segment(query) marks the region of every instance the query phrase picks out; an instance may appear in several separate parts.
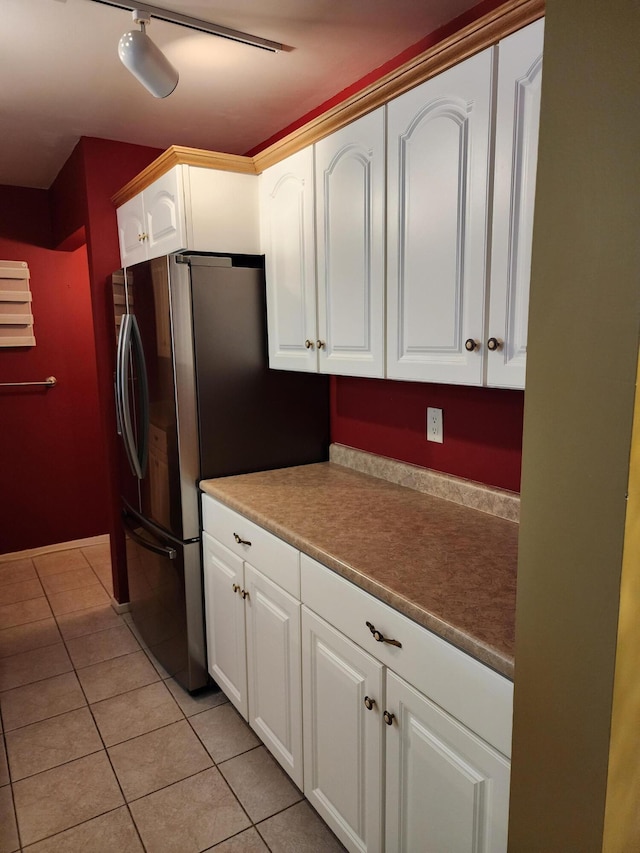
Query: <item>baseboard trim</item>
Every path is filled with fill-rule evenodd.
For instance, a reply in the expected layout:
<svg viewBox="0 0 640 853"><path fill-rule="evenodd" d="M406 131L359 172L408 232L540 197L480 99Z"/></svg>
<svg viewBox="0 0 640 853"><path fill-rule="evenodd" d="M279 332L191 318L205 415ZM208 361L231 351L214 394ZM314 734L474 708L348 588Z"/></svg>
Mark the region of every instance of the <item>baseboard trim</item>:
<svg viewBox="0 0 640 853"><path fill-rule="evenodd" d="M120 615L124 613L129 612L131 608L130 602L118 602L115 598L111 597L111 606L114 610L114 611Z"/></svg>
<svg viewBox="0 0 640 853"><path fill-rule="evenodd" d="M0 563L40 556L45 554L103 544L109 544L110 539L108 534L103 534L97 536L44 546L38 548L3 554L0 554Z"/></svg>

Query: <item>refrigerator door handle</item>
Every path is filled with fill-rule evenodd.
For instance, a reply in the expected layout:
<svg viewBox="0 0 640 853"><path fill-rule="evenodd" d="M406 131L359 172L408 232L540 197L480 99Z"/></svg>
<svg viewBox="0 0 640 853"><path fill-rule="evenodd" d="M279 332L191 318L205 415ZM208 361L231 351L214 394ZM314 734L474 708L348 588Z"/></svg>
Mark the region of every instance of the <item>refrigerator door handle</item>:
<svg viewBox="0 0 640 853"><path fill-rule="evenodd" d="M143 479L148 460L149 432L149 390L144 353L140 331L135 315L127 314L122 317L121 334L118 346L116 380L119 390L118 397L124 443L132 470L139 480ZM132 355L135 363L138 391L138 414L140 421L140 445L136 444L131 415L129 381Z"/></svg>
<svg viewBox="0 0 640 853"><path fill-rule="evenodd" d="M140 535L134 527L129 515L125 511L122 515L123 519L123 523L130 537L138 544L142 547L158 555L166 558L170 560L176 559L177 555L177 550L169 546L164 546L156 545Z"/></svg>
<svg viewBox="0 0 640 853"><path fill-rule="evenodd" d="M122 317L118 342L116 364L116 409L118 421L118 431L122 437L126 453L132 472L139 479L143 478L139 464L137 455L134 450L133 432L128 404L128 374L130 358L131 334L131 315L125 313Z"/></svg>
<svg viewBox="0 0 640 853"><path fill-rule="evenodd" d="M149 388L147 372L141 333L135 315L131 314L131 340L134 356L136 360L139 395L138 399L139 407L139 415L141 423L140 445L137 454L141 473L140 480L146 470L148 459L149 437Z"/></svg>

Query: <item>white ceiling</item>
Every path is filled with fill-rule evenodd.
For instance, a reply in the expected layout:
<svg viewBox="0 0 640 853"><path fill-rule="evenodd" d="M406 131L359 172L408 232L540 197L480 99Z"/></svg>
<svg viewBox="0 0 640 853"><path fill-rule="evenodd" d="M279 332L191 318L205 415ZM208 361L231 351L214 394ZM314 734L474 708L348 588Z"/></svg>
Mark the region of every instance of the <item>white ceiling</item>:
<svg viewBox="0 0 640 853"><path fill-rule="evenodd" d="M0 0L0 184L48 188L82 135L166 148L173 144L243 154L474 5L476 0L180 0L155 0L152 4L282 43L290 49L274 54L153 19L146 32L179 70L180 81L174 93L164 100L155 99L124 69L117 56L117 44L122 33L134 28L130 12L87 0Z"/></svg>

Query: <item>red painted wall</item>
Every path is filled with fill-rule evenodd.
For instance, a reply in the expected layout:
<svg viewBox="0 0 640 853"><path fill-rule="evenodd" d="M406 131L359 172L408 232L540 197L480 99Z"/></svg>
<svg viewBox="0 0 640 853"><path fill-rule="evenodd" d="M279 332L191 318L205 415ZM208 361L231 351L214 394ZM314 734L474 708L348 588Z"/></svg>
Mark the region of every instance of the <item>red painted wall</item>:
<svg viewBox="0 0 640 853"><path fill-rule="evenodd" d="M108 283L109 274L119 266L116 218L111 196L162 152L158 149L94 139L82 138L49 191L0 186L0 259L26 260L30 268L37 347L0 349L0 381L29 381L55 374L60 384L52 390L0 390L0 554L113 532L112 549L124 551L118 516L118 495L114 458L115 434L111 384L113 367L112 315Z"/></svg>
<svg viewBox="0 0 640 853"><path fill-rule="evenodd" d="M331 392L331 437L334 442L491 485L516 491L520 491L520 477L524 392L445 385L340 377L333 377ZM444 444L426 442L426 410L428 406L443 408Z"/></svg>
<svg viewBox="0 0 640 853"><path fill-rule="evenodd" d="M36 347L0 349L0 382L41 380L52 374L60 383L53 389L30 388L18 389L0 388L0 554L106 533L106 468L99 421L96 365L86 249L83 245L72 253L52 250L48 192L14 187L0 187L0 258L27 262L30 270Z"/></svg>
<svg viewBox="0 0 640 853"><path fill-rule="evenodd" d="M86 232L91 308L93 320L97 375L98 414L101 431L101 446L106 465L105 493L106 497L105 532L110 533L112 563L114 567L114 596L119 601L128 601L128 593L125 565L124 536L121 523L118 475L118 454L113 393L114 347L110 275L120 264L115 208L110 197L162 153L160 149L83 137L58 176L51 189L51 203L54 217L56 241L74 243L79 228Z"/></svg>

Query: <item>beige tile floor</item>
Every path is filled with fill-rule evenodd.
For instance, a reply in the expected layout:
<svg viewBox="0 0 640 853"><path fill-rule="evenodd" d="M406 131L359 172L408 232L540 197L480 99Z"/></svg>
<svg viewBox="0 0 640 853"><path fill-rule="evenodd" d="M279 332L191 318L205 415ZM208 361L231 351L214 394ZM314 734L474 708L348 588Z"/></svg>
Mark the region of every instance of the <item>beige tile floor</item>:
<svg viewBox="0 0 640 853"><path fill-rule="evenodd" d="M120 616L109 606L112 590L108 547L99 545L0 563L0 853L174 853L214 850L220 853L331 853L344 850L221 692L214 689L192 698L157 663L137 635L128 614Z"/></svg>

